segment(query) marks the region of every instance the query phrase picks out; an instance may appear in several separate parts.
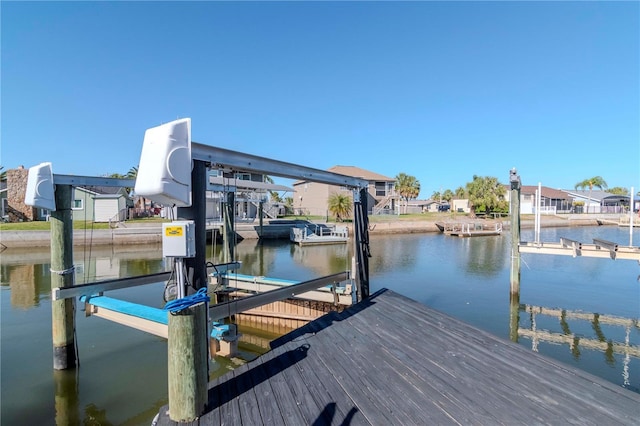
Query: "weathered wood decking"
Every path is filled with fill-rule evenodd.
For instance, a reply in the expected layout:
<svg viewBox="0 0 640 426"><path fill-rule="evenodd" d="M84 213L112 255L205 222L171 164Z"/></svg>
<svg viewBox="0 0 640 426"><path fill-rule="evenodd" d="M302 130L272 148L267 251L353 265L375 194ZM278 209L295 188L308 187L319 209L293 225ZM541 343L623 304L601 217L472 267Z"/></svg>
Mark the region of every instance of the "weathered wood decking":
<svg viewBox="0 0 640 426"><path fill-rule="evenodd" d="M382 290L366 301L337 314L329 314L273 342L270 352L210 383L209 398L210 411L194 424L207 425L229 424L246 425L344 425L505 424L591 424L596 425L637 424L640 417L640 394L629 391L590 374L559 363L505 340L501 339L390 291ZM159 425L176 424L169 421L166 405L160 412Z"/></svg>

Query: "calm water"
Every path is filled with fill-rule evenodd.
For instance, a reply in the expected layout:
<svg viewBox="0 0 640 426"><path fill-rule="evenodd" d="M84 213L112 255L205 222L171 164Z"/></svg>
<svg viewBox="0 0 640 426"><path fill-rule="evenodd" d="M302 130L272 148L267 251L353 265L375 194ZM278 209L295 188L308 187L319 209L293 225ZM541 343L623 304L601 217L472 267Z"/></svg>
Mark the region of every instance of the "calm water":
<svg viewBox="0 0 640 426"><path fill-rule="evenodd" d="M148 425L160 406L167 402L166 341L98 318L85 318L83 312L77 312L76 326L80 368L73 372L54 372L52 367L49 251L5 251L1 256L1 421L2 425L29 424L103 424ZM640 267L637 262L525 254L523 258L519 317L520 328L538 331L539 338L519 337L518 343L637 392L640 388L640 359L624 354L625 341L637 351L640 344L638 321L640 314ZM510 338L509 269L510 236L462 239L432 234L371 237L371 291L388 288L452 315L506 339ZM304 280L345 270L350 263L350 248L344 246L298 247L282 241L259 244L245 240L238 245L237 256L243 263L240 273ZM75 248L76 283L156 272L166 269L159 246L146 248L90 249ZM561 236L586 242L595 237L629 245L629 229L613 227L542 229L542 241L558 241ZM161 307L163 285L159 284L111 292L110 296ZM274 335L248 330L252 340L241 347L243 356L251 360ZM220 372L232 367L227 360L217 360L211 369ZM209 246L209 260L218 262L219 247ZM533 232L524 230L523 240L533 240ZM634 232L634 245L640 244L640 229ZM564 336L572 336L564 343L549 342ZM528 307L539 313L534 315L527 311Z"/></svg>

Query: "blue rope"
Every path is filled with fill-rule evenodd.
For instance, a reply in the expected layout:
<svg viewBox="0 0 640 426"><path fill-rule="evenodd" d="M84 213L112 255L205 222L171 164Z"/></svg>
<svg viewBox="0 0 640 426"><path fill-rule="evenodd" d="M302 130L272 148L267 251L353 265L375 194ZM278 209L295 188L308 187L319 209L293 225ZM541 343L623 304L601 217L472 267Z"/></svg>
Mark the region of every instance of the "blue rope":
<svg viewBox="0 0 640 426"><path fill-rule="evenodd" d="M181 311L191 306L204 302L208 302L211 300L207 294L207 287L198 290L195 294L171 301L166 304L163 310L168 311L172 313L176 313Z"/></svg>

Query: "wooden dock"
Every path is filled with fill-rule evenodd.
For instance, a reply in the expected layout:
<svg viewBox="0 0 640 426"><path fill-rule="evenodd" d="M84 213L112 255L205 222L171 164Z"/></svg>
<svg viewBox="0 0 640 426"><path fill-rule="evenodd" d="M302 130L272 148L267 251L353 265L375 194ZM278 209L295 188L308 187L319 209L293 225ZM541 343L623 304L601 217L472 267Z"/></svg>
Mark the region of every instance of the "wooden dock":
<svg viewBox="0 0 640 426"><path fill-rule="evenodd" d="M485 425L542 424L621 425L638 424L640 395L585 372L560 363L506 340L499 338L388 290L382 290L368 299L338 314L329 314L273 342L271 352L209 383L208 412L192 425L234 424L239 425L365 425L480 424ZM158 425L177 424L169 421L166 405L159 412Z"/></svg>
<svg viewBox="0 0 640 426"><path fill-rule="evenodd" d="M464 222L448 222L436 223L437 228L446 235L452 236L463 237L488 236L494 236L501 235L503 230L502 222L472 221L466 221Z"/></svg>

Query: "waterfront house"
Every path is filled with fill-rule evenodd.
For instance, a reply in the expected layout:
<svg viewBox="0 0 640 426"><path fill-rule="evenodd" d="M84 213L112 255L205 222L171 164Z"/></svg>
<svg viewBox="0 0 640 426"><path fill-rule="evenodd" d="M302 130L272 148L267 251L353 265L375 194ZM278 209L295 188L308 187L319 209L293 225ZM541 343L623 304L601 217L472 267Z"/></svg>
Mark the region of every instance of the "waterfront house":
<svg viewBox="0 0 640 426"><path fill-rule="evenodd" d="M430 200L420 200L414 199L416 200L409 200L406 207L406 213L411 214L431 212L435 212L439 210L438 209L439 204L437 201L429 199ZM404 205L401 210L404 212Z"/></svg>
<svg viewBox="0 0 640 426"><path fill-rule="evenodd" d="M206 218L210 221L222 221L222 205L228 192L235 192L235 204L234 213L236 222L251 222L258 218L261 203L264 218L275 218L286 213L284 203L271 199L272 192L280 193L293 192L292 188L285 186L271 183L265 175L253 173L242 173L224 174L219 170L214 170L207 176L206 210Z"/></svg>
<svg viewBox="0 0 640 426"><path fill-rule="evenodd" d="M541 213L550 214L563 213L567 213L571 211L573 204L573 197L565 191L541 186ZM535 196L538 186L528 185L522 185L520 193L520 210L521 214L535 214L536 201ZM505 186L506 191L505 198L510 203L510 186Z"/></svg>
<svg viewBox="0 0 640 426"><path fill-rule="evenodd" d="M395 193L395 179L354 166L342 166L338 165L328 169L328 171L352 177L368 180L368 198L367 202L368 214L397 214L400 196ZM293 206L295 214L302 215L328 216L328 201L330 196L335 193L342 193L350 197L353 195L351 190L345 187L314 182L298 181L293 184L294 194Z"/></svg>
<svg viewBox="0 0 640 426"><path fill-rule="evenodd" d="M126 189L122 187L84 186L74 187L72 204L73 220L78 221L111 222L118 222L128 219L128 208L132 206L132 202Z"/></svg>
<svg viewBox="0 0 640 426"><path fill-rule="evenodd" d="M129 197L125 188L96 187L84 186L86 187L74 187L72 205L73 220L82 221L108 222L110 220L124 220L126 216L126 210ZM2 199L2 216L11 222L48 220L50 214L49 210L26 205L24 202L29 170L21 167L7 171L6 192L6 201Z"/></svg>
<svg viewBox="0 0 640 426"><path fill-rule="evenodd" d="M602 209L603 201L606 197L614 195L613 194L600 190L564 190L573 201L574 208L571 212L580 213L603 213L605 209Z"/></svg>

